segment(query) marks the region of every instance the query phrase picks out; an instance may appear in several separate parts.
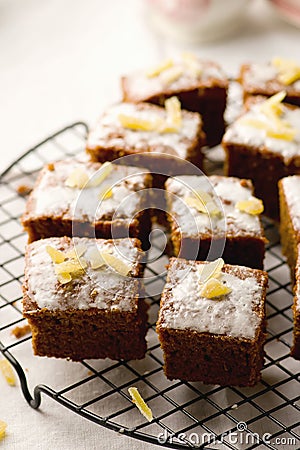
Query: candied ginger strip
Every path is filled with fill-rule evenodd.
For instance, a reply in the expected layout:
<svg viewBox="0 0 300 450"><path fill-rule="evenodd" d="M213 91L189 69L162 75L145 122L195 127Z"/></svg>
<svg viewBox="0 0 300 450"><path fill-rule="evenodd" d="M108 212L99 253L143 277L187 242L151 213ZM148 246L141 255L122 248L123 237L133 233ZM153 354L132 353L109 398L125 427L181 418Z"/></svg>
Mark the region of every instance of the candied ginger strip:
<svg viewBox="0 0 300 450"><path fill-rule="evenodd" d="M16 382L15 374L11 365L7 359L4 359L0 360L0 369L7 383L12 386L15 386Z"/></svg>
<svg viewBox="0 0 300 450"><path fill-rule="evenodd" d="M219 258L214 261L210 262L199 267L200 281L200 283L203 283L207 281L211 278L217 278L221 275L222 269L224 265L224 260L221 258Z"/></svg>
<svg viewBox="0 0 300 450"><path fill-rule="evenodd" d="M2 440L5 436L7 425L7 423L1 420L0 421L0 440Z"/></svg>
<svg viewBox="0 0 300 450"><path fill-rule="evenodd" d="M172 59L168 59L159 64L155 67L146 72L146 76L149 78L154 78L161 74L161 73L167 69L168 69L173 66L173 61Z"/></svg>
<svg viewBox="0 0 300 450"><path fill-rule="evenodd" d="M107 251L102 251L101 253L101 257L102 257L106 265L110 267L115 271L121 275L126 277L131 269L131 266L115 256Z"/></svg>
<svg viewBox="0 0 300 450"><path fill-rule="evenodd" d="M236 208L242 212L245 212L252 215L257 215L261 214L264 210L264 206L262 200L254 197L253 198L248 200L238 201L236 204Z"/></svg>
<svg viewBox="0 0 300 450"><path fill-rule="evenodd" d="M82 168L78 167L79 168L74 169L67 179L66 178L65 184L67 187L76 188L80 188L80 189L85 187L89 180L89 176L88 175Z"/></svg>
<svg viewBox="0 0 300 450"><path fill-rule="evenodd" d="M200 290L200 295L205 298L209 299L213 299L219 297L229 294L232 290L219 280L215 278L211 278L205 283L204 283Z"/></svg>
<svg viewBox="0 0 300 450"><path fill-rule="evenodd" d="M113 165L111 162L107 161L103 163L99 170L96 173L90 180L87 186L88 187L96 187L100 185L111 173L113 170Z"/></svg>
<svg viewBox="0 0 300 450"><path fill-rule="evenodd" d="M148 405L147 405L136 387L129 387L128 391L132 399L132 401L137 407L143 416L150 422L153 420L153 415L151 410Z"/></svg>

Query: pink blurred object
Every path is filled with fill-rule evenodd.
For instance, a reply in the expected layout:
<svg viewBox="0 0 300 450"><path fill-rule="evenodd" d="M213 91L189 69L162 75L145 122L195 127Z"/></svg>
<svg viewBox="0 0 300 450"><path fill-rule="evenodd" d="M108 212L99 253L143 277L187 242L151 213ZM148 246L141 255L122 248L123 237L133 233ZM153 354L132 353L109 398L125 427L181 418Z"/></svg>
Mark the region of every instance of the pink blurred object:
<svg viewBox="0 0 300 450"><path fill-rule="evenodd" d="M237 30L243 23L242 19L245 11L245 7L249 2L249 0L146 0L152 21L159 31L176 39L186 41L206 41L218 39Z"/></svg>
<svg viewBox="0 0 300 450"><path fill-rule="evenodd" d="M300 1L298 0L269 0L271 4L277 12L281 18L294 25L298 27L300 27Z"/></svg>

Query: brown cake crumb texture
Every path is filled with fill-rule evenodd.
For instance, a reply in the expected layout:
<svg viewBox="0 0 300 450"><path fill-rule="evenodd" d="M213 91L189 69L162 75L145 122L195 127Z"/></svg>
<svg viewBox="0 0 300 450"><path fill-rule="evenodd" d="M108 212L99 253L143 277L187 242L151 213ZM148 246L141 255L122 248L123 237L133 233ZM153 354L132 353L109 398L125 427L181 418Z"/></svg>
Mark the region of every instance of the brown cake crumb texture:
<svg viewBox="0 0 300 450"><path fill-rule="evenodd" d="M61 251L67 251L74 248L72 242L88 245L89 241L96 241L86 238L50 238L34 242L27 246L25 258L25 276L23 286L23 315L28 319L32 332L32 342L34 355L71 359L75 361L92 358L131 359L140 359L144 357L146 350L145 336L147 328L147 306L142 296L143 288L140 279L143 270L140 260L142 256L139 240L134 239L130 240L138 253L128 278L120 284L120 287L107 292L103 287L95 282L95 271L88 267L85 274L62 286L55 277L54 268L50 274L50 262L43 267L32 265L33 255L42 251L46 261L45 245L50 245ZM44 298L37 298L35 293L30 289L31 283L30 277L40 277L47 280L49 295L54 296L57 306L54 310L46 307L39 307L38 302L48 300ZM96 240L97 245L106 247L112 245L122 245L122 240ZM105 304L100 307L88 306L95 303L94 294ZM82 302L86 304L84 310L72 305L72 302L76 304ZM107 279L109 284L110 273L108 270Z"/></svg>
<svg viewBox="0 0 300 450"><path fill-rule="evenodd" d="M300 245L298 245L298 256L297 261L296 272L295 276L296 280L294 288L294 300L292 308L293 312L294 327L293 330L293 344L291 350L291 354L295 359L300 360Z"/></svg>
<svg viewBox="0 0 300 450"><path fill-rule="evenodd" d="M266 272L251 269L244 267L225 265L222 271L236 276L242 280L246 280L250 276L255 277L262 290L261 299L258 305L254 306L255 312L259 318L259 323L253 339L233 337L229 335L220 335L207 332L201 332L191 329L173 329L165 325L164 311L172 312L173 307L172 290L172 283L178 270L183 270L190 266L194 268L204 263L171 258L168 273L167 285L162 294L159 320L157 324L157 331L164 355L165 364L164 369L166 375L170 380L177 379L189 381L201 381L208 384L250 386L258 382L261 377L260 372L263 366L266 321L265 316L265 302L267 282L267 276ZM223 301L222 299L212 301Z"/></svg>

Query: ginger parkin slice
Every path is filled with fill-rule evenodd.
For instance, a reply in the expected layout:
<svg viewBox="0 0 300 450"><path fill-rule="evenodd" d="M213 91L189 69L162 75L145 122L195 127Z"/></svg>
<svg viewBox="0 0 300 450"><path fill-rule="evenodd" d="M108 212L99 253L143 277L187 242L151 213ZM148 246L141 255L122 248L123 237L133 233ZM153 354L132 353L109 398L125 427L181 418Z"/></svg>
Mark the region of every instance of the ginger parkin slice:
<svg viewBox="0 0 300 450"><path fill-rule="evenodd" d="M143 416L150 422L153 420L153 415L151 410L148 405L147 405L136 387L129 387L128 391L132 399L132 401L137 407Z"/></svg>

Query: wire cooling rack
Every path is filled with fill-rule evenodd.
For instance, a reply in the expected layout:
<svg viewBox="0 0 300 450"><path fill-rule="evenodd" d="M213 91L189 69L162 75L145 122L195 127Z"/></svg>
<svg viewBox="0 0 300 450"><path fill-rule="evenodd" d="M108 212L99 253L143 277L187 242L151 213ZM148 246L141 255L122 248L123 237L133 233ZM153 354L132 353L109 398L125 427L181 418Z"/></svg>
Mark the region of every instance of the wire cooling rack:
<svg viewBox="0 0 300 450"><path fill-rule="evenodd" d="M150 295L165 284L160 274L167 262L167 256L161 256L159 260L148 265L145 275L156 275L156 281L145 284L151 305L149 315L148 350L144 360L132 362L103 360L91 360L78 363L68 361L34 357L31 348L31 335L17 340L11 333L14 328L25 324L21 311L21 285L23 276L24 250L27 238L20 225L19 217L24 209L26 198L17 193L20 185L32 185L41 166L47 162L77 154L83 150L87 127L84 123L75 123L50 137L26 153L1 175L0 196L1 200L0 213L0 347L3 354L12 364L18 374L22 391L30 407L39 408L42 395L46 394L62 405L85 418L125 435L173 449L194 448L216 449L221 448L239 449L243 448L298 449L300 444L300 426L299 363L289 356L292 334L291 292L288 268L281 254L277 229L271 221L263 220L269 241L265 263L270 278L267 303L268 333L265 362L261 382L253 388L223 387L192 382L170 381L164 377L162 355L155 331L155 323L159 306L159 297ZM154 413L154 422L147 422L132 403L126 390L131 386L137 386ZM153 250L158 252L160 244L158 237L153 246ZM47 382L39 385L46 377Z"/></svg>

